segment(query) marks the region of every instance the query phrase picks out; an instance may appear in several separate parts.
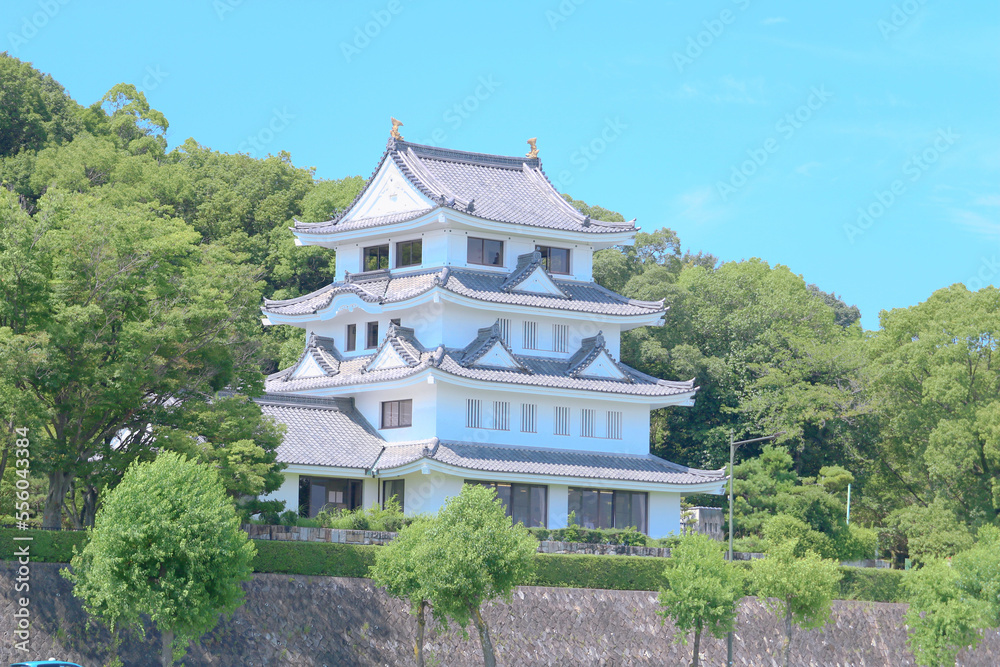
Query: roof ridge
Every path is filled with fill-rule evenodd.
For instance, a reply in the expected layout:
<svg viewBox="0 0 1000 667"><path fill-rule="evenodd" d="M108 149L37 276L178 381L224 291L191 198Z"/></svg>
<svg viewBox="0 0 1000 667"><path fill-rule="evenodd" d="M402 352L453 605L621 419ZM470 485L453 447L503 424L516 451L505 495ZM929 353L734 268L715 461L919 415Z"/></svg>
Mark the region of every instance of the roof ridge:
<svg viewBox="0 0 1000 667"><path fill-rule="evenodd" d="M522 156L510 156L495 154L474 152L420 144L397 140L397 146L402 145L412 150L417 157L443 161L461 162L483 166L520 170L525 163L531 166L540 166L541 162L540 158L529 158Z"/></svg>

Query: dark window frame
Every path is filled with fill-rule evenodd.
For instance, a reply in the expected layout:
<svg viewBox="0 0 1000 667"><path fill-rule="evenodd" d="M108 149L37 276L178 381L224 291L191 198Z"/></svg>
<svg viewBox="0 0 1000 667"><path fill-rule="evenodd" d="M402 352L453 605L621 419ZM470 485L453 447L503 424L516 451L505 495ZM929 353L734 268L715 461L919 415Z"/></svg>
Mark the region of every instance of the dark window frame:
<svg viewBox="0 0 1000 667"><path fill-rule="evenodd" d="M380 419L381 429L407 428L412 426L412 399L396 399L398 400L385 401L381 402L380 413ZM395 424L387 423L393 421L390 414L390 419L387 420L386 407L396 403ZM408 421L402 424L404 415L408 416ZM404 403L408 409L404 412L403 407Z"/></svg>
<svg viewBox="0 0 1000 667"><path fill-rule="evenodd" d="M541 494L540 523L533 526L524 525L528 527L547 527L548 515L548 485L501 482L465 479L464 484L486 486L494 489L503 504L508 517L512 519L512 523L516 523L514 515L515 493L523 489L527 490L529 503L527 512L529 520L532 513L531 502L533 490L541 490ZM499 487L505 487L510 490L503 490Z"/></svg>
<svg viewBox="0 0 1000 667"><path fill-rule="evenodd" d="M649 492L622 490L586 488L582 487L569 487L567 508L569 513L576 511L572 497L575 492L580 494L591 493L597 493L596 503L597 515L593 528L621 529L641 523L635 526L641 533L648 534L649 522ZM629 522L625 525L619 525L618 516L621 502L623 504L627 493L630 512L632 511L633 496L637 495L644 496L644 503L643 514L641 522ZM579 510L576 514L576 524L582 527L590 528L584 521L582 515L586 502L581 494L579 505ZM603 525L602 507L608 501L600 496L604 494L611 494L610 506L607 510L609 514L607 525Z"/></svg>
<svg viewBox="0 0 1000 667"><path fill-rule="evenodd" d="M482 266L493 266L502 268L505 266L504 257L504 241L471 236L467 238L467 263ZM499 244L499 251L497 254L497 263L490 262L486 261L488 243L493 244ZM473 261L474 243L479 243L478 253L483 261Z"/></svg>
<svg viewBox="0 0 1000 667"><path fill-rule="evenodd" d="M395 268L401 268L419 266L422 262L422 239L410 239L412 240L401 241L396 243L396 247ZM418 257L417 261L413 262L413 247L414 243L418 249ZM403 263L403 259L408 255L409 263Z"/></svg>
<svg viewBox="0 0 1000 667"><path fill-rule="evenodd" d="M550 273L561 275L569 275L572 273L571 254L571 249L555 246L548 246L536 245L534 249L542 254L542 266ZM553 250L566 253L566 271L552 269L552 263L551 258Z"/></svg>
<svg viewBox="0 0 1000 667"><path fill-rule="evenodd" d="M378 321L366 322L366 345L365 349L374 349L378 347L380 341L379 336L379 325Z"/></svg>
<svg viewBox="0 0 1000 667"><path fill-rule="evenodd" d="M364 247L362 250L362 271L370 271L389 268L389 243L374 246ZM371 255L371 251L375 251L376 264L373 268L369 266L369 258Z"/></svg>
<svg viewBox="0 0 1000 667"><path fill-rule="evenodd" d="M351 352L356 351L357 347L357 324L346 324L345 341L345 352Z"/></svg>
<svg viewBox="0 0 1000 667"><path fill-rule="evenodd" d="M385 509L387 501L393 496L398 497L401 508L405 511L405 481L402 477L397 479L393 479L383 480L382 493L382 508ZM398 492L390 492L391 487L397 484L400 486Z"/></svg>

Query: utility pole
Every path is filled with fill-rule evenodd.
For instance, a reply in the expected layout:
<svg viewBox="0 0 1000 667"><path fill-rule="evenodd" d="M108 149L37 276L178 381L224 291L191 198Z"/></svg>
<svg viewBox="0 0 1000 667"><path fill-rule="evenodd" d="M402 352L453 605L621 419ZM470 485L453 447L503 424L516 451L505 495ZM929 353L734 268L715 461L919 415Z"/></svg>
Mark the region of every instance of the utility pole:
<svg viewBox="0 0 1000 667"><path fill-rule="evenodd" d="M734 442L734 434L731 429L730 437L729 493L729 542L728 559L731 566L733 559L733 478L734 457L736 448L745 444L765 441L774 439L785 433L781 432L772 435L758 438ZM727 636L727 667L733 667L733 646L734 632L729 632Z"/></svg>

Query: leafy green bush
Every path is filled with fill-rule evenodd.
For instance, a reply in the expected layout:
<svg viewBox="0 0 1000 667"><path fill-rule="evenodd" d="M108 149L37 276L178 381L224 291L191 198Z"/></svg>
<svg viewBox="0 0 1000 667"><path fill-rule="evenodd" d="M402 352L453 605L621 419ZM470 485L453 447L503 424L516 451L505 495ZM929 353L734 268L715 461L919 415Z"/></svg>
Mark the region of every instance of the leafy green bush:
<svg viewBox="0 0 1000 667"><path fill-rule="evenodd" d="M24 546L28 546L31 560L35 562L47 562L68 563L73 555L73 547L82 550L88 540L88 534L84 531L21 530L9 528L0 528L0 560L16 560L15 552ZM32 541L22 540L14 540L13 537L31 537Z"/></svg>
<svg viewBox="0 0 1000 667"><path fill-rule="evenodd" d="M540 586L628 590L657 591L663 584L664 559L652 557L586 555L562 554L535 554L535 571L533 577L525 584Z"/></svg>
<svg viewBox="0 0 1000 667"><path fill-rule="evenodd" d="M859 600L877 602L905 602L905 597L902 585L905 573L899 570L851 567L840 567L843 576L840 582L839 598L846 600Z"/></svg>
<svg viewBox="0 0 1000 667"><path fill-rule="evenodd" d="M398 499L394 496L386 501L384 509L374 503L369 509L359 508L352 510L337 510L333 512L320 511L316 518L322 527L340 529L397 532L403 527L412 523L414 517L405 517Z"/></svg>
<svg viewBox="0 0 1000 667"><path fill-rule="evenodd" d="M560 529L532 528L528 529L533 536L540 541L546 540L592 544L600 544L638 546L648 546L652 540L633 527L621 529L586 529L575 525L571 525Z"/></svg>
<svg viewBox="0 0 1000 667"><path fill-rule="evenodd" d="M824 559L837 559L837 549L832 539L825 534L813 529L805 522L793 516L785 514L778 514L765 521L763 528L763 536L769 547L780 545L792 540L798 541L793 551L796 558L803 558L810 550Z"/></svg>
<svg viewBox="0 0 1000 667"><path fill-rule="evenodd" d="M835 540L836 549L839 559L846 561L850 561L874 558L877 549L878 535L877 530L866 528L853 524L848 526L847 530L839 532Z"/></svg>
<svg viewBox="0 0 1000 667"><path fill-rule="evenodd" d="M292 542L261 540L255 540L257 555L253 562L253 571L261 573L273 573L351 577L367 577L369 568L374 564L378 546L301 542Z"/></svg>

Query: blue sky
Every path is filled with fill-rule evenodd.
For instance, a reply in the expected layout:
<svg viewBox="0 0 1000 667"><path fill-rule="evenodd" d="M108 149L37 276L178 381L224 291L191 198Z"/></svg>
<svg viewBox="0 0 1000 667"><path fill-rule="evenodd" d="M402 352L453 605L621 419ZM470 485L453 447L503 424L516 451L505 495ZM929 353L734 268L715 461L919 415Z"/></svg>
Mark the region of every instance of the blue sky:
<svg viewBox="0 0 1000 667"><path fill-rule="evenodd" d="M169 121L171 146L191 137L216 150L261 155L287 149L298 166L314 166L320 178L369 175L384 147L391 115L403 121L406 140L481 152L524 154L527 138L536 136L545 171L561 191L637 218L642 229L674 228L687 249L708 251L727 261L757 257L783 265L861 308L865 327L877 327L879 310L917 304L937 289L960 281L971 287L1000 283L1000 5L984 0L955 3L915 0L818 3L742 0L703 2L598 2L594 0L486 3L397 1L268 3L251 0L192 0L134 3L73 0L7 1L0 23L1 47L57 78L77 101L89 105L118 82L136 83Z"/></svg>

